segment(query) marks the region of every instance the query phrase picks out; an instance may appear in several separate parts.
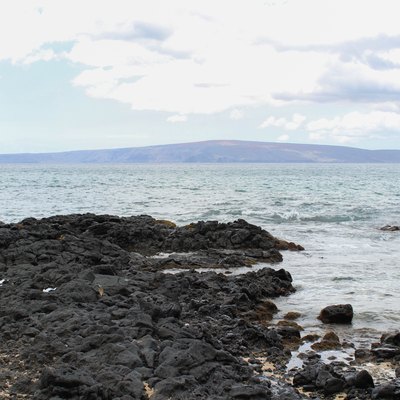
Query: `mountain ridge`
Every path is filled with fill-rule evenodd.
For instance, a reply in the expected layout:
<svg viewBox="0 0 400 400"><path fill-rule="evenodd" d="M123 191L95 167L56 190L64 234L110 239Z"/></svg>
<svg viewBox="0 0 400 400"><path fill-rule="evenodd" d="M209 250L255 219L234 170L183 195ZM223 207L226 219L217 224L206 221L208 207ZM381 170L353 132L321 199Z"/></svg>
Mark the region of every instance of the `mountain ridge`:
<svg viewBox="0 0 400 400"><path fill-rule="evenodd" d="M232 140L210 140L206 141L124 148L93 150L81 150L44 153L32 153L0 154L0 163L115 163L400 163L400 150L370 150L344 146L285 143Z"/></svg>

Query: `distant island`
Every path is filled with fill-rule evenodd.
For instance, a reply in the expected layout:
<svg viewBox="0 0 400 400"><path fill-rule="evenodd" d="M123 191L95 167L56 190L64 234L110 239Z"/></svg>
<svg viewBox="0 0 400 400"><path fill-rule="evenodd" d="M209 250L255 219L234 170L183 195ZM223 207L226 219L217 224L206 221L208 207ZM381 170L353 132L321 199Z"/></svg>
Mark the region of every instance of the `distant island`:
<svg viewBox="0 0 400 400"><path fill-rule="evenodd" d="M0 163L82 163L400 163L400 150L370 150L341 146L300 144L228 140L213 140L199 142L114 149L74 151L51 153L0 154Z"/></svg>

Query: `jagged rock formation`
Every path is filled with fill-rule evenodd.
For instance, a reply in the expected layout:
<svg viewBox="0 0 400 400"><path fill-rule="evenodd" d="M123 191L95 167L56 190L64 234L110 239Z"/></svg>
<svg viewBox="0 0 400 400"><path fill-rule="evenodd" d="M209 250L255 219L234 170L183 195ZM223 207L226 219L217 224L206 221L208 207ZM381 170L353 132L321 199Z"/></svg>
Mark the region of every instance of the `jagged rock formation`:
<svg viewBox="0 0 400 400"><path fill-rule="evenodd" d="M265 324L275 310L268 299L294 292L289 272L267 268L237 276L227 276L214 272L198 273L191 269L195 266L227 267L249 265L257 261L277 262L282 259L278 249L301 249L301 247L275 238L267 232L242 220L231 223L201 222L182 227L146 216L124 218L88 214L24 220L17 224L1 224L0 229L0 351L3 365L0 392L4 396L25 396L36 399L169 399L279 399L279 391L271 389L269 382L256 376L252 367L241 357L262 354L275 358L284 357L281 333ZM186 254L167 257L169 266L177 264L190 270L177 274L165 274L161 270L165 265L162 257L153 257L160 252L177 252ZM289 398L300 398L293 390Z"/></svg>

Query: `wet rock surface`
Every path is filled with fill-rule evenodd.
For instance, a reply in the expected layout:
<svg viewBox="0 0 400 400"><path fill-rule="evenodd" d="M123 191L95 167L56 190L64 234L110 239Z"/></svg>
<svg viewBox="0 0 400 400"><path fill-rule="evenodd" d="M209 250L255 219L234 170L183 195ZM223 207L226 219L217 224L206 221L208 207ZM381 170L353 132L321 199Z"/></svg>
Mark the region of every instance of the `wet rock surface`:
<svg viewBox="0 0 400 400"><path fill-rule="evenodd" d="M340 349L342 346L338 337L335 333L330 331L325 334L321 341L313 343L311 346L312 349L317 351L321 351L332 350Z"/></svg>
<svg viewBox="0 0 400 400"><path fill-rule="evenodd" d="M285 383L275 390L269 381L255 372L255 367L242 359L253 354L262 354L273 359L285 356L282 341L287 336L299 334L294 327L268 328L266 322L276 310L270 298L289 294L294 291L290 274L282 269L267 268L237 276L226 276L215 272L197 273L192 268L198 266L245 266L258 261L275 262L281 260L280 249L301 250L301 246L279 240L260 228L241 220L232 223L200 222L180 228L167 221L159 221L147 216L124 218L88 214L52 217L40 220L29 218L17 224L1 224L0 229L0 346L1 361L0 398L68 399L258 399L299 398L299 394ZM171 256L166 264L179 266L190 270L177 274L164 274L162 258L152 257L161 252L187 253L183 256ZM338 383L333 381L328 384L336 388Z"/></svg>
<svg viewBox="0 0 400 400"><path fill-rule="evenodd" d="M353 307L349 304L340 304L336 305L332 305L328 306L321 310L320 315L319 313L318 319L325 323L330 323L349 324L352 322L353 316Z"/></svg>
<svg viewBox="0 0 400 400"><path fill-rule="evenodd" d="M378 360L389 360L400 361L400 332L388 333L382 335L380 342L372 344L371 349L372 356Z"/></svg>
<svg viewBox="0 0 400 400"><path fill-rule="evenodd" d="M355 352L355 359L359 362L372 362L376 363L389 362L395 364L395 370L399 372L396 376L399 377L400 375L400 368L398 364L400 364L400 332L392 332L386 333L382 335L379 342L372 343L370 349L357 349Z"/></svg>
<svg viewBox="0 0 400 400"><path fill-rule="evenodd" d="M347 362L337 360L337 356L325 357L324 351L331 352L338 349L345 344L340 342L339 338L334 332L328 331L320 341L316 341L310 347L313 351L307 351L297 354L297 358L302 360L302 365L288 371L287 375L293 377L293 386L302 388L302 391L307 393L309 398L334 399L400 399L399 363L400 359L394 349L400 347L398 331L382 335L380 342L371 344L371 349L356 349L354 353L354 359L349 358ZM305 342L308 338L304 336L301 341ZM309 340L317 340L316 337Z"/></svg>
<svg viewBox="0 0 400 400"><path fill-rule="evenodd" d="M304 391L316 394L311 398L335 398L334 396L340 393L342 399L400 399L400 383L397 379L377 385L368 370L352 367L342 362L333 362L329 364L320 361L318 357L310 357L305 363L303 367L294 374L293 383L295 387L302 387Z"/></svg>
<svg viewBox="0 0 400 400"><path fill-rule="evenodd" d="M394 225L386 225L382 227L381 226L380 230L385 231L400 231L400 226Z"/></svg>

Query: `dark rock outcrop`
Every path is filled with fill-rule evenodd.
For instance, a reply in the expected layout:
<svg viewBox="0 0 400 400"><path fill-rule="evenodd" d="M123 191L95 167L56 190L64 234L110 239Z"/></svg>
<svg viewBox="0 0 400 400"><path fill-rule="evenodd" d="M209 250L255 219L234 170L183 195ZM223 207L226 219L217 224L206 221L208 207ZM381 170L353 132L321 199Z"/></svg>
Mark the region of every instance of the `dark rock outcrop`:
<svg viewBox="0 0 400 400"><path fill-rule="evenodd" d="M225 268L247 265L259 261L279 262L282 242L263 230L242 220L231 223L201 222L182 227L146 216L123 218L112 216L88 214L50 217L41 220L27 219L18 224L3 224L0 228L0 352L4 366L2 391L11 397L16 394L36 399L147 399L152 392L151 399L269 399L273 396L268 380L256 377L252 366L242 359L256 352L272 358L284 356L282 340L289 332L270 329L265 323L276 310L270 298L293 293L292 279L288 271L266 268L241 275L228 276L214 272L196 273L192 267L207 266L210 261ZM159 258L153 256L160 252L192 253L181 258L173 255L175 264L190 270L176 274L165 274Z"/></svg>

